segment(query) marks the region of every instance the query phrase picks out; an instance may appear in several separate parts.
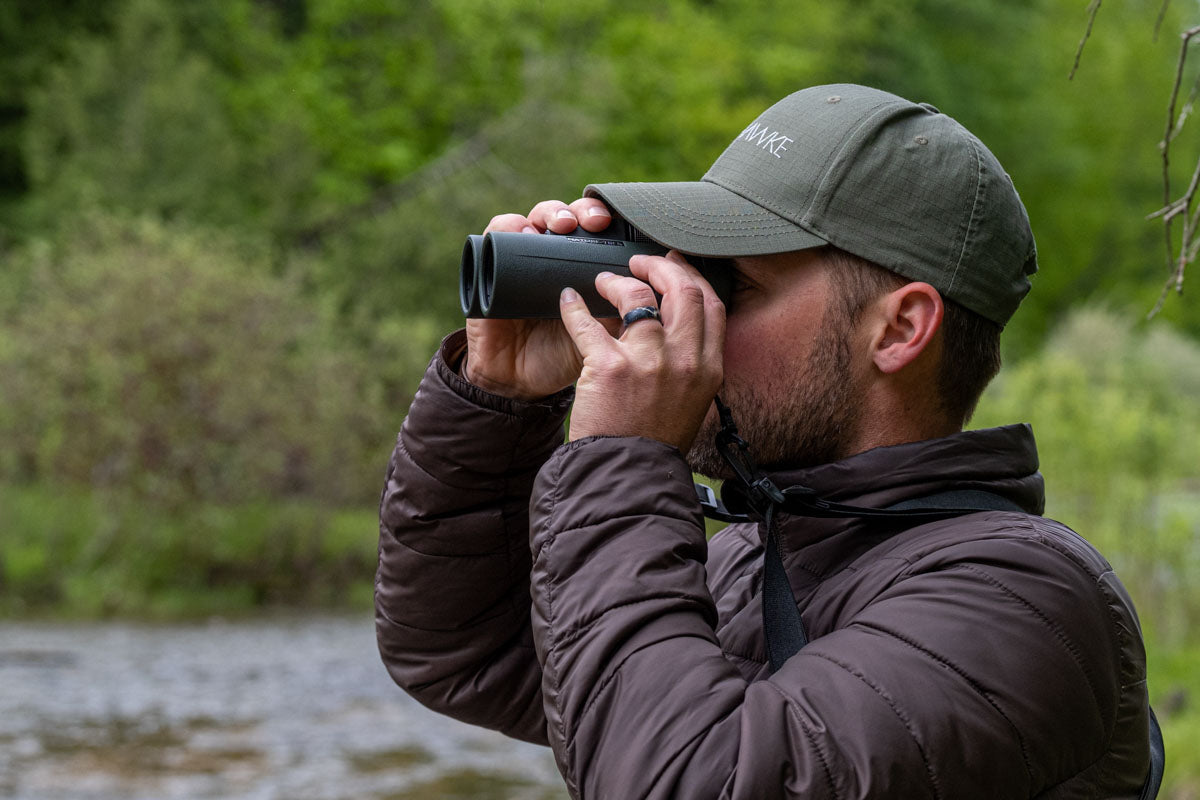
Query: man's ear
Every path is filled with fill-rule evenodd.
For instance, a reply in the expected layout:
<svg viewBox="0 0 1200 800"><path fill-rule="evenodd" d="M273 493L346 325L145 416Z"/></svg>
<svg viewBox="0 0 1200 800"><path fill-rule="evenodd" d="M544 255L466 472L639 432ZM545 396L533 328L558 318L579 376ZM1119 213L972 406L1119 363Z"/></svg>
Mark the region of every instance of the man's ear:
<svg viewBox="0 0 1200 800"><path fill-rule="evenodd" d="M917 359L931 343L940 327L944 312L944 304L939 292L927 283L913 281L880 298L870 312L873 325L872 357L877 369L886 374L892 374L900 371Z"/></svg>

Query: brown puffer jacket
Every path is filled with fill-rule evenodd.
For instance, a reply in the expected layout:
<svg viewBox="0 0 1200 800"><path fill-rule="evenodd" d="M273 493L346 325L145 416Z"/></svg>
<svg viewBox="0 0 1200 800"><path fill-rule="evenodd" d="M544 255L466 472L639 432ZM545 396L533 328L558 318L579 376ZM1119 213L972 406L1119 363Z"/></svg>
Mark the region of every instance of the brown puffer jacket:
<svg viewBox="0 0 1200 800"><path fill-rule="evenodd" d="M949 489L984 489L1012 499L1031 513L984 512L886 534L864 520L781 519L783 559L812 642L773 675L766 670L759 597L762 544L754 525L732 525L707 542L689 471L678 450L647 439L597 438L560 445L569 392L535 405L511 402L472 388L447 366L462 349L462 335L450 337L426 375L399 436L382 501L376 630L383 659L395 681L426 705L460 719L552 746L572 795L587 798L1135 798L1149 767L1144 650L1131 600L1105 560L1070 529L1040 516L1042 488L1032 436L1025 425L980 431L871 451L808 471L772 476L781 487L802 482L833 501L880 507Z"/></svg>

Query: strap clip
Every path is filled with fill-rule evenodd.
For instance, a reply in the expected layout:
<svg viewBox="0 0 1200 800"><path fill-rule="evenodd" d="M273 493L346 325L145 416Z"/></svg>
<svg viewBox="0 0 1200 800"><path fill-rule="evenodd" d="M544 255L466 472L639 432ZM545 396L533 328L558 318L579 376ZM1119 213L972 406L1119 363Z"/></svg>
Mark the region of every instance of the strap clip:
<svg viewBox="0 0 1200 800"><path fill-rule="evenodd" d="M715 442L718 451L737 477L739 483L744 490L746 502L755 513L764 517L769 506L782 504L785 499L784 493L765 475L759 470L749 452L749 445L738 433L737 428L729 409L718 396L715 400L721 423L721 428L716 435Z"/></svg>

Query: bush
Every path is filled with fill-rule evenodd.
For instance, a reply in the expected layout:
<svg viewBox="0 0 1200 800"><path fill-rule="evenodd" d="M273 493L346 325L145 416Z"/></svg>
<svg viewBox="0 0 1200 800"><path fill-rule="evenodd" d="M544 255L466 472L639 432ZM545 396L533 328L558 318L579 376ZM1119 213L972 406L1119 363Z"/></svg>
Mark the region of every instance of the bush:
<svg viewBox="0 0 1200 800"><path fill-rule="evenodd" d="M15 486L0 484L0 615L54 614L88 618L116 615L161 618L247 613L267 607L370 608L376 553L376 516L372 507L338 512L305 500L256 502L233 505L191 504L183 514L149 506L122 492L102 492L42 485Z"/></svg>
<svg viewBox="0 0 1200 800"><path fill-rule="evenodd" d="M361 348L350 345L291 281L268 275L262 254L209 233L94 214L74 221L55 242L34 242L13 255L0 313L0 435L7 444L0 456L0 480L120 490L169 508L197 501L224 503L302 496L328 504L359 503L374 499L396 421L385 416L380 377Z"/></svg>
<svg viewBox="0 0 1200 800"><path fill-rule="evenodd" d="M1128 318L1095 308L1073 312L1038 354L1004 370L983 399L975 422L981 426L1027 420L1034 425L1047 487L1047 514L1074 527L1108 557L1136 602L1148 650L1148 684L1167 747L1167 767L1161 797L1192 797L1200 783L1200 763L1192 756L1200 729L1200 716L1192 702L1200 688L1195 668L1197 647L1195 632L1200 612L1200 467L1194 453L1200 437L1200 345L1163 325L1136 325Z"/></svg>
<svg viewBox="0 0 1200 800"><path fill-rule="evenodd" d="M1200 618L1200 586L1191 578L1200 572L1200 469L1194 451L1200 436L1200 345L1162 325L1137 327L1128 319L1099 309L1075 311L1048 341L1041 353L1003 371L984 397L975 421L979 426L1026 420L1035 427L1047 489L1047 514L1072 526L1097 546L1115 566L1137 602L1144 627L1164 642L1181 641Z"/></svg>

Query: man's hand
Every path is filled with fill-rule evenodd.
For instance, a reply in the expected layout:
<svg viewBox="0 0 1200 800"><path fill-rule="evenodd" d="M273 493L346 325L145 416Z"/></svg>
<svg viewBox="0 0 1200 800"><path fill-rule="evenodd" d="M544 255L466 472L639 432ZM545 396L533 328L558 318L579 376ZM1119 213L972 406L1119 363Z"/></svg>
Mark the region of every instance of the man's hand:
<svg viewBox="0 0 1200 800"><path fill-rule="evenodd" d="M593 435L636 435L657 439L687 452L721 384L725 325L725 308L709 284L677 251L664 256L635 256L629 264L635 278L603 273L596 278L597 291L616 306L622 316L640 306L659 306L661 323L650 318L631 323L616 338L589 313L585 303L571 290L564 290L560 305L563 323L583 358L568 435L572 440ZM662 295L661 306L656 301L654 291Z"/></svg>
<svg viewBox="0 0 1200 800"><path fill-rule="evenodd" d="M553 394L575 382L583 365L582 358L560 320L467 319L468 352L461 374L470 382L492 393L519 400L532 400ZM611 223L611 214L601 201L594 199L580 199L569 205L558 201L545 201L535 206L527 217L516 214L499 215L492 219L485 231L525 232L536 235L549 230L555 233L569 233L580 226L591 232L601 231ZM608 326L615 332L616 322Z"/></svg>

